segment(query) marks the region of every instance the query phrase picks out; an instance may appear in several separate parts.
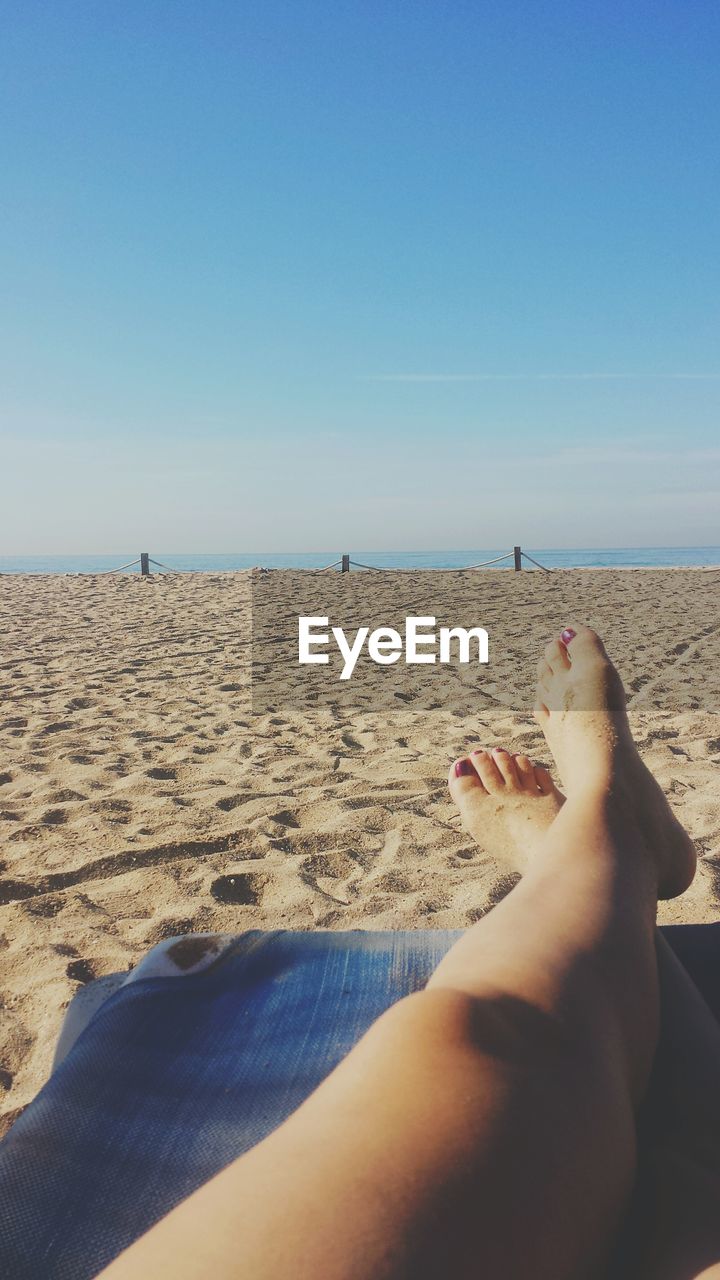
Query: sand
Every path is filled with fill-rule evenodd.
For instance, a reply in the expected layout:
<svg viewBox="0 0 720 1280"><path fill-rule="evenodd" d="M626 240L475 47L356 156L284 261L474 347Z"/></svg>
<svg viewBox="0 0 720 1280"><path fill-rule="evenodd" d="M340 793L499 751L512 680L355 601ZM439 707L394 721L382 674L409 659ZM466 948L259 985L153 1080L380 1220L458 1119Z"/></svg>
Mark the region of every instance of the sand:
<svg viewBox="0 0 720 1280"><path fill-rule="evenodd" d="M545 638L574 616L599 627L629 686L631 719L644 757L699 846L701 872L684 898L661 906L661 922L716 920L720 887L720 573L710 570L512 572L354 573L316 589L343 593L358 622L391 619L408 600L421 605L432 599L449 624L458 603L491 633L491 665L479 683L417 687L417 668L394 668L383 700L326 688L309 708L283 692L282 672L269 673L276 684L251 703L251 601L261 577L250 573L155 576L0 576L2 647L0 658L0 996L4 1008L0 1041L0 1116L6 1128L47 1077L62 1016L79 983L130 967L158 940L190 931L266 928L461 928L480 918L514 883L507 867L463 833L445 787L449 761L472 746L499 743L546 761L548 754L530 712L534 662ZM286 614L307 575L262 574L262 591L275 593Z"/></svg>

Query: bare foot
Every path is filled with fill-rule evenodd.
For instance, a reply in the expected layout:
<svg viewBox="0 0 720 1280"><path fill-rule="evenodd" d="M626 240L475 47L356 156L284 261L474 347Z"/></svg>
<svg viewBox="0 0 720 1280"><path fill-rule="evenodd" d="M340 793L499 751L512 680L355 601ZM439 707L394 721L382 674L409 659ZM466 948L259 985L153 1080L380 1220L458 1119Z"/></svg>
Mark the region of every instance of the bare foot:
<svg viewBox="0 0 720 1280"><path fill-rule="evenodd" d="M482 848L519 871L523 871L543 835L556 816L564 800L544 766L536 766L524 755L513 756L503 748L496 748L491 752L481 748L455 762L450 770L449 785L450 792L460 812L464 828Z"/></svg>
<svg viewBox="0 0 720 1280"><path fill-rule="evenodd" d="M665 795L640 758L628 723L625 693L620 676L610 660L598 635L588 627L575 625L562 633L564 638L550 642L539 665L538 696L535 714L558 766L563 784L570 795L584 790L622 800L640 828L658 869L659 897L668 898L681 894L690 885L696 869L696 853L691 840L671 811Z"/></svg>

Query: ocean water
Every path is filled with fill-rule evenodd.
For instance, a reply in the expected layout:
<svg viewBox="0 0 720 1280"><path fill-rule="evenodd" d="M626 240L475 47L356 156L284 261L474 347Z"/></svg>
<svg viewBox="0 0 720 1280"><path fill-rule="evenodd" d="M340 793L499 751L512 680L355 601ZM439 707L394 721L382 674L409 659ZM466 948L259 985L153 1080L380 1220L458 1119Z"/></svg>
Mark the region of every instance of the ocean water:
<svg viewBox="0 0 720 1280"><path fill-rule="evenodd" d="M546 549L530 547L527 552L546 568L594 567L680 567L720 565L720 547L706 547ZM150 554L164 568L186 572L224 572L260 566L272 568L316 569L328 567L341 558L338 551L321 552L184 554L162 552ZM491 549L402 552L398 551L350 551L351 561L367 567L402 569L453 569L471 567L507 554L507 548ZM48 574L107 573L138 559L139 553L127 552L107 555L0 556L0 574ZM512 553L495 568L512 568ZM123 571L139 573L139 563ZM159 572L157 566L151 565L153 572ZM524 560L525 568L534 567Z"/></svg>

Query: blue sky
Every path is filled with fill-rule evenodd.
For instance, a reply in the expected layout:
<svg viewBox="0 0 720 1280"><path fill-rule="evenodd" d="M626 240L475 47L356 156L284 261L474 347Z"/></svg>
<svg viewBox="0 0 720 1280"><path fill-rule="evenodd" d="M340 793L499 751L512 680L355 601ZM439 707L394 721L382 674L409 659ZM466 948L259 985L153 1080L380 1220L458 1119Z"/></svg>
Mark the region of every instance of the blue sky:
<svg viewBox="0 0 720 1280"><path fill-rule="evenodd" d="M0 348L3 466L0 549L8 553L109 551L142 544L166 551L479 547L510 544L579 546L716 542L720 463L716 426L720 404L719 88L720 10L711 2L674 3L398 2L391 0L237 3L137 0L43 4L5 5L0 74L2 202Z"/></svg>

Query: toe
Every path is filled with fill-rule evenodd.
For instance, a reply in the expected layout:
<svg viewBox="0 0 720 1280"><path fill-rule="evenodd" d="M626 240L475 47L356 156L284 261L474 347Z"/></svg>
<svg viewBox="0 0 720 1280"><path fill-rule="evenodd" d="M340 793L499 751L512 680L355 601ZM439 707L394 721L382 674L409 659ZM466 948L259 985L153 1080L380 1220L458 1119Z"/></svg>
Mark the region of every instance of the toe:
<svg viewBox="0 0 720 1280"><path fill-rule="evenodd" d="M505 780L499 769L496 761L486 749L479 749L472 752L471 758L481 782L488 793L492 794L497 793L505 788Z"/></svg>
<svg viewBox="0 0 720 1280"><path fill-rule="evenodd" d="M470 793L484 792L482 783L474 764L468 757L461 757L451 765L448 781L449 789L452 797L459 806Z"/></svg>
<svg viewBox="0 0 720 1280"><path fill-rule="evenodd" d="M544 659L551 670L554 673L569 669L571 663L566 645L559 640L555 639L548 644L544 652Z"/></svg>
<svg viewBox="0 0 720 1280"><path fill-rule="evenodd" d="M518 792L522 790L515 763L514 757L503 747L495 747L492 752L492 758L498 771L502 777L506 790Z"/></svg>
<svg viewBox="0 0 720 1280"><path fill-rule="evenodd" d="M556 790L555 785L549 772L544 766L537 765L534 769L534 776L537 787L543 795L550 795L554 794Z"/></svg>
<svg viewBox="0 0 720 1280"><path fill-rule="evenodd" d="M561 634L563 638L558 644L566 650L566 655L572 663L579 658L587 656L607 658L605 647L598 634L590 627L577 623L569 623Z"/></svg>
<svg viewBox="0 0 720 1280"><path fill-rule="evenodd" d="M537 793L537 785L534 766L527 756L521 754L514 757L516 771L521 789L531 794Z"/></svg>

